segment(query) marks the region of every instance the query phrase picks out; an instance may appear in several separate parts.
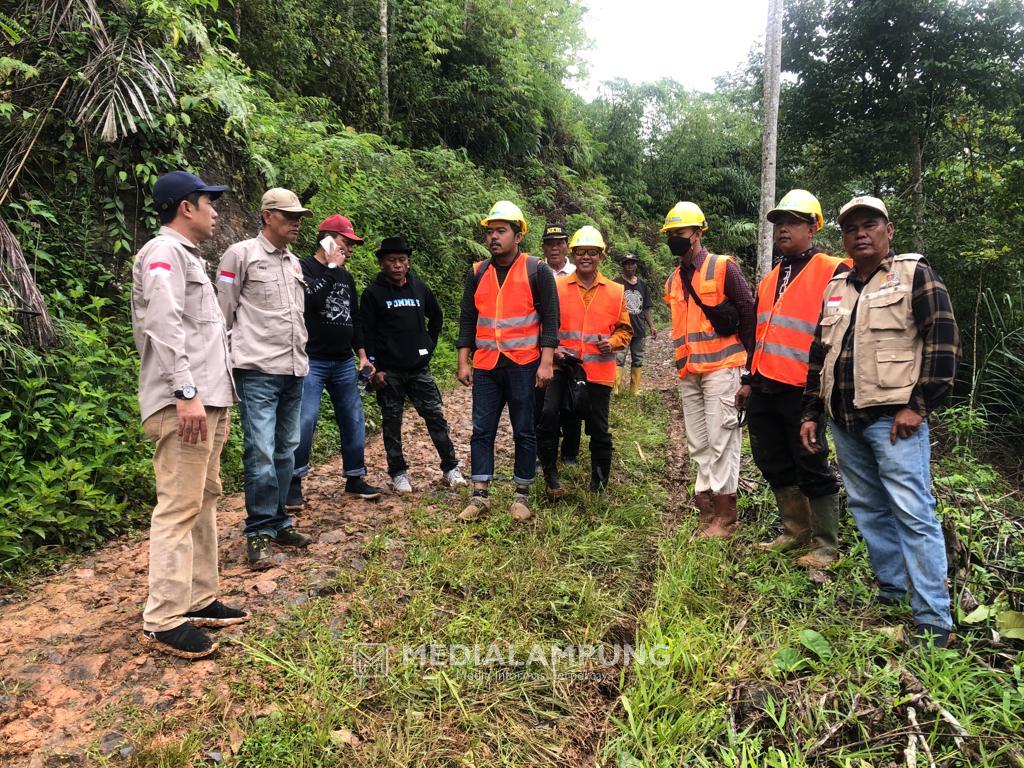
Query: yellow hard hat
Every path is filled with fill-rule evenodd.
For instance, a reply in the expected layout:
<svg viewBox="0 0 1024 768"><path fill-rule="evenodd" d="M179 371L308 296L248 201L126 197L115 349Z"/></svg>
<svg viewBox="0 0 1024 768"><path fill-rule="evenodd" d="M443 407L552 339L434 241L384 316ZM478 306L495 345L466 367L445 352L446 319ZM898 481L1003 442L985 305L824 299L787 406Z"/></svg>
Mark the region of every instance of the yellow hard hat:
<svg viewBox="0 0 1024 768"><path fill-rule="evenodd" d="M482 227L489 227L492 221L506 221L518 223L521 227L524 236L528 229L526 220L520 208L512 202L505 200L500 200L495 203L484 219L480 223Z"/></svg>
<svg viewBox="0 0 1024 768"><path fill-rule="evenodd" d="M587 225L582 227L575 232L570 242L569 246L570 250L578 247L582 248L589 247L598 247L603 253L606 249L606 245L602 235L595 227Z"/></svg>
<svg viewBox="0 0 1024 768"><path fill-rule="evenodd" d="M817 224L818 229L822 229L824 222L820 203L814 195L804 189L793 189L786 194L774 209L768 212L767 219L775 224L779 214L786 213L797 214L802 217L813 216Z"/></svg>
<svg viewBox="0 0 1024 768"><path fill-rule="evenodd" d="M708 228L705 217L699 206L691 202L681 201L676 204L666 215L663 226L659 231L664 232L671 229L695 226L705 232Z"/></svg>

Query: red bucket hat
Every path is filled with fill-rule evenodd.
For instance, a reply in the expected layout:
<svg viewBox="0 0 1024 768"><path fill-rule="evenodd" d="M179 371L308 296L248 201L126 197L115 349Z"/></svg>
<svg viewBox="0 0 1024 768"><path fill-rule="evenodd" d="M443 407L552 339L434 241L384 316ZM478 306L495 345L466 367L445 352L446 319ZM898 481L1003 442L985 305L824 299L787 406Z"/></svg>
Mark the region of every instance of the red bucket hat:
<svg viewBox="0 0 1024 768"><path fill-rule="evenodd" d="M363 239L356 234L349 218L339 214L334 214L329 216L319 225L318 232L336 232L355 242L362 243Z"/></svg>

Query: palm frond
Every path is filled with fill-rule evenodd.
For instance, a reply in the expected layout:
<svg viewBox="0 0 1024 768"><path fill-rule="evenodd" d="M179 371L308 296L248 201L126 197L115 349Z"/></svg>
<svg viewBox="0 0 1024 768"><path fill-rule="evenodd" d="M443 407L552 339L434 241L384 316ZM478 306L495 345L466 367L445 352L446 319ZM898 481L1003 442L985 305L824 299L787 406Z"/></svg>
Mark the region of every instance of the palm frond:
<svg viewBox="0 0 1024 768"><path fill-rule="evenodd" d="M154 120L154 111L162 100L175 98L175 89L173 75L167 63L156 50L135 34L132 27L121 35L108 41L91 56L82 71L82 77L74 98L76 123L97 130L102 141L111 142L136 132L141 124L151 124Z"/></svg>

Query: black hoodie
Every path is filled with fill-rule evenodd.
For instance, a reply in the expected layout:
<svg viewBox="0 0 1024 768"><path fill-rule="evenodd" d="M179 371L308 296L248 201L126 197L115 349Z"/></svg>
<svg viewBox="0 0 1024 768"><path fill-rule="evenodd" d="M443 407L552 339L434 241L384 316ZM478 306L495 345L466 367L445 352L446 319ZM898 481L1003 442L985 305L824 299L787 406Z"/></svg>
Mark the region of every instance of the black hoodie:
<svg viewBox="0 0 1024 768"><path fill-rule="evenodd" d="M442 327L442 311L429 287L409 273L405 285L398 287L388 281L382 271L373 283L363 291L360 307L366 354L375 359L375 366L381 370L417 370L428 364Z"/></svg>

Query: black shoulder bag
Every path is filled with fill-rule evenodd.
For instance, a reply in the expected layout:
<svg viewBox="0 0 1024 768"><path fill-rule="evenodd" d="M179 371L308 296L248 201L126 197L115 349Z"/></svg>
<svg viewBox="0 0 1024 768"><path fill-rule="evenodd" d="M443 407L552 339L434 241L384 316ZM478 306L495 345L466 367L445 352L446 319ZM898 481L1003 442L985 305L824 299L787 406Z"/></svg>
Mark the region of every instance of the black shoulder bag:
<svg viewBox="0 0 1024 768"><path fill-rule="evenodd" d="M709 306L703 303L693 288L690 279L686 279L681 268L678 276L687 293L702 310L710 322L718 336L726 336L735 335L739 329L739 310L729 298L716 306Z"/></svg>

